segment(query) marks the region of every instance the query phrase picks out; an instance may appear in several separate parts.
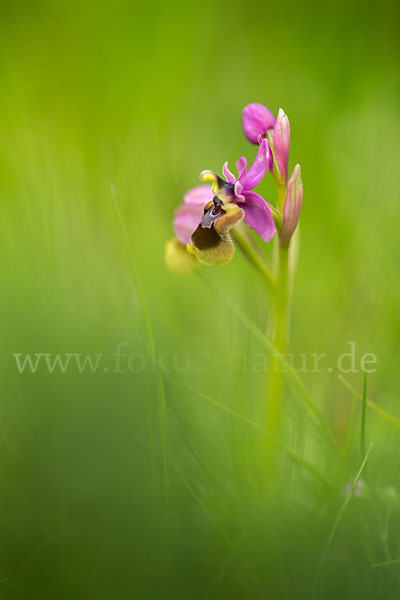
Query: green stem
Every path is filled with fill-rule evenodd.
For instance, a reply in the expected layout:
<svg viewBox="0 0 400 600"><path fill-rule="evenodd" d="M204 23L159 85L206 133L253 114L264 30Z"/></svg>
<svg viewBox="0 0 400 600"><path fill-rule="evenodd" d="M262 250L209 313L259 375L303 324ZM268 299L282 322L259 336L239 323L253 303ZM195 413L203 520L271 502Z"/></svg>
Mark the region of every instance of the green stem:
<svg viewBox="0 0 400 600"><path fill-rule="evenodd" d="M266 426L270 439L267 444L267 469L269 482L273 482L276 478L277 463L276 450L276 445L271 442L272 439L279 439L281 411L281 403L283 390L284 374L281 357L285 357L287 348L287 336L290 286L289 281L289 248L281 245L278 234L277 238L278 248L278 262L275 276L266 257L242 222L234 229L233 234L236 243L246 257L260 273L266 284L271 296L274 320L272 329L273 347L279 351L279 356L272 356L270 364L266 416L267 422ZM286 197L286 187L280 176L276 181L277 185L279 212L275 211L281 218Z"/></svg>
<svg viewBox="0 0 400 600"><path fill-rule="evenodd" d="M275 310L275 317L273 333L273 344L278 349L280 354L284 356L286 354L287 344L288 311L289 299L288 262L289 262L288 249L279 245L278 260L278 273L276 290L273 299L273 303ZM271 358L268 386L267 407L267 429L271 435L279 437L281 408L281 401L283 389L284 371L278 357ZM270 447L268 454L271 462L269 470L272 473L275 469L275 459L272 453L274 449Z"/></svg>
<svg viewBox="0 0 400 600"><path fill-rule="evenodd" d="M278 203L281 216L282 215L283 215L286 196L286 187L284 183L278 182L277 183L278 199Z"/></svg>

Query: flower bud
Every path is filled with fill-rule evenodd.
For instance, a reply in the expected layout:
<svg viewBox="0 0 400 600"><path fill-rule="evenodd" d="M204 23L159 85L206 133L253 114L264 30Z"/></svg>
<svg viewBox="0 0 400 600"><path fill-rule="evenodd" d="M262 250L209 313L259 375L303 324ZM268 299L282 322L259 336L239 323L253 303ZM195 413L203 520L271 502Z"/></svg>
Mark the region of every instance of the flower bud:
<svg viewBox="0 0 400 600"><path fill-rule="evenodd" d="M273 128L275 123L275 119L272 113L264 106L258 103L252 103L245 107L242 112L242 124L244 133L246 137L252 144L259 144L259 136L264 136L268 130Z"/></svg>
<svg viewBox="0 0 400 600"><path fill-rule="evenodd" d="M177 275L183 275L190 274L196 267L199 263L195 256L189 253L184 245L177 239L174 239L167 242L165 246L165 262L168 269L173 273Z"/></svg>
<svg viewBox="0 0 400 600"><path fill-rule="evenodd" d="M283 222L279 237L281 246L287 248L298 223L303 197L303 188L300 165L296 165L290 177L287 188L286 196L283 213Z"/></svg>
<svg viewBox="0 0 400 600"><path fill-rule="evenodd" d="M287 181L288 161L290 141L290 127L288 118L282 109L279 109L273 133L273 146L277 164L280 173L285 184Z"/></svg>

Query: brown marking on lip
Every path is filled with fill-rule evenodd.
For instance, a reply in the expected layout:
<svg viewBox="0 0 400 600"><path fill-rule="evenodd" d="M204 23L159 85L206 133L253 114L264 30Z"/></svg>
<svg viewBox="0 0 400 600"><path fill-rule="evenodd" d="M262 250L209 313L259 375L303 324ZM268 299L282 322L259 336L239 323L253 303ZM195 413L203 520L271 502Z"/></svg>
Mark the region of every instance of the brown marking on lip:
<svg viewBox="0 0 400 600"><path fill-rule="evenodd" d="M218 198L214 197L213 201L209 203L205 206L204 213L203 217L200 224L202 228L210 229L214 224L224 213L223 204Z"/></svg>
<svg viewBox="0 0 400 600"><path fill-rule="evenodd" d="M231 260L234 252L234 248L229 233L230 229L243 219L244 213L242 209L234 204L224 204L217 197L204 207L204 215L202 221L192 235L191 240L192 246L199 261L205 264L225 264Z"/></svg>

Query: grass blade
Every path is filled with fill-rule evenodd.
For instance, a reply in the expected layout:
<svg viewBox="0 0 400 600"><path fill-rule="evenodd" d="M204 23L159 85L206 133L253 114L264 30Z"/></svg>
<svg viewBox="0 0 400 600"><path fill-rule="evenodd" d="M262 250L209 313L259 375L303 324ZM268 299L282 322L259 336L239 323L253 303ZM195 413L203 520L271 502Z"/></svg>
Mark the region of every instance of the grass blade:
<svg viewBox="0 0 400 600"><path fill-rule="evenodd" d="M363 392L362 403L361 426L361 438L360 442L361 446L361 455L365 457L365 438L366 416L366 406L367 384L367 374L365 371L364 378Z"/></svg>
<svg viewBox="0 0 400 600"><path fill-rule="evenodd" d="M373 410L388 422L395 426L396 428L400 430L400 420L393 416L378 405L366 397L366 405L373 409ZM356 397L361 400L363 399L363 395L358 392L342 375L339 375L339 379L350 392Z"/></svg>
<svg viewBox="0 0 400 600"><path fill-rule="evenodd" d="M400 559L396 559L392 560L382 562L376 563L375 563L371 565L372 568L376 568L380 567L393 565L398 564L400 564Z"/></svg>
<svg viewBox="0 0 400 600"><path fill-rule="evenodd" d="M324 432L334 446L338 446L330 430L317 407L314 403L298 374L286 359L280 353L273 343L241 309L233 303L231 299L228 297L206 278L201 272L197 271L197 276L211 289L213 293L220 297L223 302L228 305L237 318L243 323L256 339L261 343L271 356L277 359L281 366L289 376L292 382L319 423Z"/></svg>
<svg viewBox="0 0 400 600"><path fill-rule="evenodd" d="M372 448L372 441L363 460L356 476L353 481L350 489L340 508L340 509L334 522L329 536L323 553L316 574L314 585L313 597L316 597L318 581L325 561L331 546L338 527L345 511L352 497L356 487L364 469Z"/></svg>
<svg viewBox="0 0 400 600"><path fill-rule="evenodd" d="M287 445L278 438L274 436L260 426L254 421L207 395L185 386L177 382L170 382L173 384L180 387L186 391L195 395L218 408L222 411L254 428L262 435L272 441L277 445L295 462L304 468L323 484L327 488L331 491L335 491L333 487L329 481L325 479L317 469L300 456Z"/></svg>
<svg viewBox="0 0 400 600"><path fill-rule="evenodd" d="M127 251L132 278L143 316L151 355L153 362L156 366L159 392L159 401L158 405L161 436L163 451L164 490L166 502L168 500L169 490L168 475L169 451L167 410L165 389L163 377L160 365L153 327L137 273L130 241L120 209L115 184L110 184L115 209L121 232Z"/></svg>

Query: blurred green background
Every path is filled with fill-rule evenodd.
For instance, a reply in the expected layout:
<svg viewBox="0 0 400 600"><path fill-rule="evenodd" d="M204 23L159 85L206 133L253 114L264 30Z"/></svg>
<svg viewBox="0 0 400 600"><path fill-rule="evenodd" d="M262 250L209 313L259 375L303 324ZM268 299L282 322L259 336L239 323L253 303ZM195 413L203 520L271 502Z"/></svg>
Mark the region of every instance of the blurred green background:
<svg viewBox="0 0 400 600"><path fill-rule="evenodd" d="M398 177L400 125L398 10L396 2L240 2L165 3L17 0L0 4L0 188L2 211L0 220L1 310L0 594L3 599L265 598L399 598L400 563L372 566L400 558L400 430L368 409L366 441L374 443L363 476L363 496L352 497L336 529L332 529L343 505L343 489L360 467L360 403L339 380L335 360L355 342L357 362L365 352L377 355L377 370L368 377L368 398L400 418L398 403L400 214ZM305 193L301 217L300 250L293 300L290 352L328 354L321 373L300 374L334 434L336 446L329 443L299 394L286 387L281 439L301 461L281 449L279 479L274 490L266 489L262 436L253 423L263 428L267 375L254 368L254 357L266 351L225 303L195 275L180 279L167 272L163 260L165 240L172 238L171 218L185 191L197 184L201 169L220 170L224 161L255 154L241 132L241 109L249 102L263 102L275 113L281 105L290 117L292 136L290 165L301 162ZM269 311L262 282L238 252L230 266L201 269L207 278L265 331ZM104 354L96 373L76 368L18 372L14 354ZM149 312L163 370L162 389L149 342L110 188L111 180L115 186L143 296ZM273 182L265 179L259 191L274 203ZM364 379L360 372L345 376L361 393ZM116 347L123 343L120 371L114 372ZM303 459L323 476L323 482L300 463Z"/></svg>

